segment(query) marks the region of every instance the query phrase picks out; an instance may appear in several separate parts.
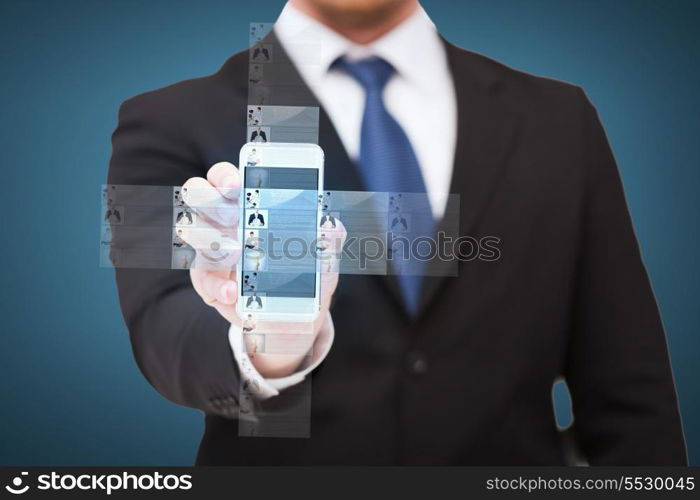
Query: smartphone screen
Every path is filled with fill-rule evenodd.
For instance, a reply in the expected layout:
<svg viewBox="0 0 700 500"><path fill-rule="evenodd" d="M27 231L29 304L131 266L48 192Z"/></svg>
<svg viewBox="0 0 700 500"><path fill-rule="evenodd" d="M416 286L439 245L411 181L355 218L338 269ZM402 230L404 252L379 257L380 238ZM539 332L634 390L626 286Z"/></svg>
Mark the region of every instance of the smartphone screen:
<svg viewBox="0 0 700 500"><path fill-rule="evenodd" d="M242 251L239 267L239 294L238 309L241 314L255 313L258 318L278 318L299 319L317 312L319 307L319 261L315 250L317 245L320 212L318 200L323 188L323 151L315 144L253 143L245 145L241 151L242 190L240 194L241 214L239 233Z"/></svg>

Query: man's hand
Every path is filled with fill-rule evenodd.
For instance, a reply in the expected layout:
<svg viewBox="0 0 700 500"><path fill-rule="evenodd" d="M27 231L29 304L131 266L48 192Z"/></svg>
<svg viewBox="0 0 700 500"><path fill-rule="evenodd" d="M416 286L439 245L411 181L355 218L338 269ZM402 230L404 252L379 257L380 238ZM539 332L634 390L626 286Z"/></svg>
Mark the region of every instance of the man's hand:
<svg viewBox="0 0 700 500"><path fill-rule="evenodd" d="M200 220L206 224L207 228L188 228L183 230L182 238L195 248L197 256L190 270L190 275L194 288L206 304L214 308L231 323L242 328L244 323L235 310L238 293L235 268L241 257L241 244L237 241L240 212L239 197L241 182L237 168L232 163L222 162L212 166L207 173L207 178L194 177L187 180L183 187L183 200L193 209ZM338 282L338 273L333 270L332 261L323 261L321 265L321 297L320 312L316 317L303 344L311 348L318 333L324 328L328 328L328 309ZM293 373L302 362L306 354L297 352L288 354L276 354L256 353L250 360L264 378L279 378ZM343 224L338 220L335 228L323 231L323 247L341 250L346 234ZM254 333L286 333L299 331L299 325L280 322L258 322ZM219 244L212 244L206 236L214 234L230 242L225 249L221 249ZM213 258L212 253L223 256Z"/></svg>

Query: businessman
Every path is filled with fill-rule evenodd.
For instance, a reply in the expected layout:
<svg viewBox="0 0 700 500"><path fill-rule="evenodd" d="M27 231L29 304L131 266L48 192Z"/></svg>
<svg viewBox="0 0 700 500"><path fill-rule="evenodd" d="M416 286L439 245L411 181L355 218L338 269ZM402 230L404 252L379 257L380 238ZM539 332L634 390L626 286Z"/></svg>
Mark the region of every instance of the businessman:
<svg viewBox="0 0 700 500"><path fill-rule="evenodd" d="M441 192L460 194L460 235L499 237L500 260L459 262L459 276L403 280L394 276L324 275L322 310L314 326L317 344L305 360L257 354L252 362L257 370L258 405L271 411L289 402L300 379L312 378L310 439L239 438L240 364L227 339L243 325L235 310L236 283L224 272L117 269L120 300L138 365L154 389L173 402L204 411L206 427L196 460L198 464L530 465L568 463L554 419L551 395L553 382L562 376L571 391L575 421L570 433L586 461L593 465L685 465L686 453L663 327L633 230L616 164L595 110L580 87L523 73L444 41L416 0L293 0L286 5L265 43L274 47L274 64L288 63L292 69L284 87L302 89L292 95L270 94L271 105L320 106L319 142L326 155L325 185L329 190L425 192L438 228L446 210ZM215 186L225 191L241 184L233 162L246 135L249 53L234 54L217 73L137 96L123 103L114 137L108 182L118 184ZM309 46L291 42L299 29L320 42L319 64L302 64Z"/></svg>
<svg viewBox="0 0 700 500"><path fill-rule="evenodd" d="M262 59L266 60L264 61L269 61L270 59L269 50L265 47L261 47L258 46L254 47L253 52L252 59L256 61L260 61Z"/></svg>
<svg viewBox="0 0 700 500"><path fill-rule="evenodd" d="M253 231L250 231L247 238L246 239L245 244L245 248L250 250L254 249L258 247L258 239Z"/></svg>
<svg viewBox="0 0 700 500"><path fill-rule="evenodd" d="M113 201L110 199L108 202L108 207L103 219L111 224L117 224L121 223L121 215L120 211L116 208L112 206Z"/></svg>
<svg viewBox="0 0 700 500"><path fill-rule="evenodd" d="M267 142L267 138L266 133L262 130L260 126L256 126L258 127L251 133L250 142Z"/></svg>
<svg viewBox="0 0 700 500"><path fill-rule="evenodd" d="M260 212L256 209L254 213L249 216L248 221L248 225L263 227L265 224L265 220L263 215L259 213ZM233 172L230 174L235 175Z"/></svg>
<svg viewBox="0 0 700 500"><path fill-rule="evenodd" d="M321 218L320 223L320 227L325 228L336 228L336 222L335 217L329 214L324 214Z"/></svg>

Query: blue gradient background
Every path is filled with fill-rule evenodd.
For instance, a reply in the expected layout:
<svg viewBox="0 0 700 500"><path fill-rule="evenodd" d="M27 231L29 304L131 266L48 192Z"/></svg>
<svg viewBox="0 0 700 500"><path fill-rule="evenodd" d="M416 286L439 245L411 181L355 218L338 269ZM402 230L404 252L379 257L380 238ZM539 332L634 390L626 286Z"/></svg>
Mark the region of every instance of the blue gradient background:
<svg viewBox="0 0 700 500"><path fill-rule="evenodd" d="M147 385L134 363L118 305L112 270L98 268L99 185L104 181L118 105L127 97L190 77L213 73L231 53L246 48L249 21L273 22L283 2L208 1L4 1L0 1L0 144L3 253L0 354L0 464L34 465L89 464L191 464L203 429L201 413L169 404ZM526 71L581 84L598 107L622 171L631 211L667 328L691 461L700 465L699 322L699 225L700 41L699 2L538 0L457 1L424 1L424 5L447 39Z"/></svg>

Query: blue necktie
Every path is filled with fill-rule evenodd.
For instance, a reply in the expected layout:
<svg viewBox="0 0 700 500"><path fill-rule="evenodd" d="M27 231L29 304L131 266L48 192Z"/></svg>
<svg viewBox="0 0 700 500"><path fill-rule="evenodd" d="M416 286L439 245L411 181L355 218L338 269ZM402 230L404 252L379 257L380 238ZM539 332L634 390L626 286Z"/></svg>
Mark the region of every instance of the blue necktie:
<svg viewBox="0 0 700 500"><path fill-rule="evenodd" d="M364 89L366 93L365 106L362 121L358 169L367 191L397 193L427 193L416 155L405 132L385 107L382 95L386 84L394 73L393 66L380 57L371 57L352 62L340 57L333 65L342 69L355 79ZM397 276L406 310L413 316L417 314L423 276L403 274ZM431 212L426 196L420 196L418 201L412 203L411 210L420 212L424 215ZM414 223L413 232L426 236L431 234L433 222L430 216L430 223L417 228Z"/></svg>

